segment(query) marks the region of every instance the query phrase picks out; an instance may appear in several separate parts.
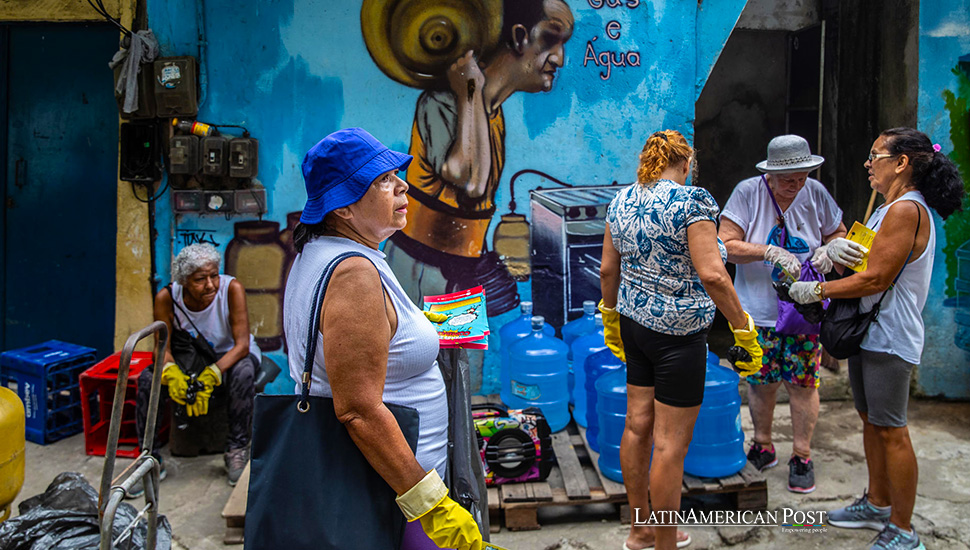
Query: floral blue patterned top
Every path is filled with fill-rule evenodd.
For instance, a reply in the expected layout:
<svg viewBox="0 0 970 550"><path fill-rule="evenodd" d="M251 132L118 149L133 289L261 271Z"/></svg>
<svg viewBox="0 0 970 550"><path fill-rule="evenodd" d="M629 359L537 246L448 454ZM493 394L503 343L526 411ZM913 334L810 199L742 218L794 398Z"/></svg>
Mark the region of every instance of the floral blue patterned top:
<svg viewBox="0 0 970 550"><path fill-rule="evenodd" d="M716 222L719 212L716 202L707 190L698 187L684 186L668 180L660 180L650 187L633 184L618 193L609 206L606 219L610 227L613 244L621 257L621 279L616 310L621 314L656 332L674 335L689 335L706 328L714 320L715 306L703 286L691 260L687 238L687 226L699 221ZM726 261L727 253L723 243L717 239L722 261Z"/></svg>

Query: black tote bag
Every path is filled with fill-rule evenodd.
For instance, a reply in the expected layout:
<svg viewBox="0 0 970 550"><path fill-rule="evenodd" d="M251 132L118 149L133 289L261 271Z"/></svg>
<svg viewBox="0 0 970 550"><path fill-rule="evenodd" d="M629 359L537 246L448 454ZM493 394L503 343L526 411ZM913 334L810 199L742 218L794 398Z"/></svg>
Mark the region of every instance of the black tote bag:
<svg viewBox="0 0 970 550"><path fill-rule="evenodd" d="M245 550L311 550L399 549L406 519L395 502L395 492L369 464L335 414L333 399L309 395L310 377L316 346L316 335L324 292L334 269L340 261L353 256L367 257L360 253L348 252L338 256L329 263L317 283L307 340L302 395L257 395L255 399L254 422L244 544ZM412 451L417 447L419 420L417 411L410 407L386 404L397 420Z"/></svg>

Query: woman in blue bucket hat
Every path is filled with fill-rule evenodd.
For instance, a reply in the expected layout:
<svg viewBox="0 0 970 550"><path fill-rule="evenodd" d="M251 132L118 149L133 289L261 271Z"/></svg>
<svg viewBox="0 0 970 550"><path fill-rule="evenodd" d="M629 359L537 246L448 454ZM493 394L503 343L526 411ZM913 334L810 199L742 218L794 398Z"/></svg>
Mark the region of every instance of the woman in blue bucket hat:
<svg viewBox="0 0 970 550"><path fill-rule="evenodd" d="M317 279L331 260L348 251L361 254L338 263L327 286L320 313L316 349L310 380L310 394L332 397L337 418L341 421L364 456L398 496L396 500L408 521L401 548L407 550L442 547L479 550L483 540L473 516L449 497L443 478L447 463L448 407L444 382L436 360L439 351L437 331L410 299L385 261L378 245L406 225L408 184L396 174L409 166L412 156L390 150L362 128L348 128L330 134L310 149L301 165L308 197L293 238L298 254L288 277L284 305L284 328L289 344L288 360L291 377L299 382L303 375L307 336L312 321L307 314L312 307ZM413 452L385 402L415 408L420 416L417 449Z"/></svg>

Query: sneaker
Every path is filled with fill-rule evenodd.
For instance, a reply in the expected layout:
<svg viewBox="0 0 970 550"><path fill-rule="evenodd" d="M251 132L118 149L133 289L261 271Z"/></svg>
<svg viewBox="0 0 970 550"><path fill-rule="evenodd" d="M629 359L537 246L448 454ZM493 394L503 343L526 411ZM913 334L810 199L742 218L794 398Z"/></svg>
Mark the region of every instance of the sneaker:
<svg viewBox="0 0 970 550"><path fill-rule="evenodd" d="M243 448L231 450L225 453L224 458L225 464L228 474L229 486L235 486L239 479L249 460L248 448Z"/></svg>
<svg viewBox="0 0 970 550"><path fill-rule="evenodd" d="M144 493L143 479L138 479L129 491L125 495L125 499L133 499L141 497ZM165 464L160 457L156 457L160 464L160 468L159 481L166 479L167 475Z"/></svg>
<svg viewBox="0 0 970 550"><path fill-rule="evenodd" d="M926 550L924 546L914 529L908 534L901 531L898 527L891 523L887 523L883 529L874 540L870 550Z"/></svg>
<svg viewBox="0 0 970 550"><path fill-rule="evenodd" d="M889 520L891 514L890 510L879 510L869 503L866 492L851 505L831 511L827 514L828 523L834 526L844 528L865 528L880 531L884 529Z"/></svg>
<svg viewBox="0 0 970 550"><path fill-rule="evenodd" d="M811 460L805 460L797 456L792 456L788 463L790 468L788 488L789 491L799 493L809 493L815 490L815 480L813 464Z"/></svg>
<svg viewBox="0 0 970 550"><path fill-rule="evenodd" d="M751 446L747 455L747 459L754 467L760 471L776 466L778 462L775 451L774 446L770 445L770 450L764 448L759 444L755 442Z"/></svg>

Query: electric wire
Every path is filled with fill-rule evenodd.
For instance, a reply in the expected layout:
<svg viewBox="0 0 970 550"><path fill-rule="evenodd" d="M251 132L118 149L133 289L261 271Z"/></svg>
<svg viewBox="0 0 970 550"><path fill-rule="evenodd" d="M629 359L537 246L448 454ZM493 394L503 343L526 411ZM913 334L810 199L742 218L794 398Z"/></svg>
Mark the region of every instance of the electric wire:
<svg viewBox="0 0 970 550"><path fill-rule="evenodd" d="M87 0L88 3L97 13L116 26L126 37L131 35L131 31L121 24L120 18L115 18L110 15L104 5L102 0Z"/></svg>

